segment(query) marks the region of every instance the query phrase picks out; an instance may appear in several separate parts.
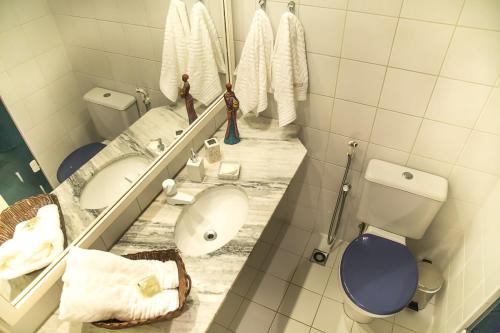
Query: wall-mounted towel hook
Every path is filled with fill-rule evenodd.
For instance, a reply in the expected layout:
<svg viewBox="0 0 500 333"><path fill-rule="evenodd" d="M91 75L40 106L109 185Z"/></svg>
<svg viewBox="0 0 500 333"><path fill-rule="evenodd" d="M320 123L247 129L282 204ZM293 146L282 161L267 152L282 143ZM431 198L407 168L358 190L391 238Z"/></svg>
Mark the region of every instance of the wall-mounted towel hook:
<svg viewBox="0 0 500 333"><path fill-rule="evenodd" d="M296 5L294 1L289 1L288 4L288 9L291 13L295 13L295 7Z"/></svg>
<svg viewBox="0 0 500 333"><path fill-rule="evenodd" d="M258 5L262 8L266 7L265 6L265 2L266 4L265 0L259 0L258 3Z"/></svg>

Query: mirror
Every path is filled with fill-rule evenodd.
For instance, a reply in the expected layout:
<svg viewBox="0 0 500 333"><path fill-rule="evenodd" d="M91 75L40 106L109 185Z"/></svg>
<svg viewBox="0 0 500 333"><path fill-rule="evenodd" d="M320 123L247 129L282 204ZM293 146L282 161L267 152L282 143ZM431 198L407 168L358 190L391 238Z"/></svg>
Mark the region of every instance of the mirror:
<svg viewBox="0 0 500 333"><path fill-rule="evenodd" d="M0 234L0 296L13 304L18 303L32 282L54 258L83 233L133 186L155 161L164 155L172 144L183 138L183 133L204 113L210 111L222 95L228 72L223 0L124 1L11 0L0 2L0 203L2 230ZM38 195L45 195L41 201L18 202ZM56 205L50 214L39 209L51 203ZM37 239L32 246L27 246L27 239ZM46 227L46 218L51 227L50 233Z"/></svg>

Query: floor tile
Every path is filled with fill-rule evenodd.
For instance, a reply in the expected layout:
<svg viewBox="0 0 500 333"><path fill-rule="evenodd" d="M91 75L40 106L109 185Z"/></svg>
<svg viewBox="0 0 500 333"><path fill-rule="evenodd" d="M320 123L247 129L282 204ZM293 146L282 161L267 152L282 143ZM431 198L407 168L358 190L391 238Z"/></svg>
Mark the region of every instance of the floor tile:
<svg viewBox="0 0 500 333"><path fill-rule="evenodd" d="M253 302L246 300L244 300L230 326L231 330L238 333L246 333L267 332L270 327L275 315L275 312L263 306Z"/></svg>
<svg viewBox="0 0 500 333"><path fill-rule="evenodd" d="M434 308L433 304L428 304L425 309L421 310L417 312L409 309L406 309L399 313L395 317L395 324L406 328L419 333L424 333L428 330L432 323Z"/></svg>
<svg viewBox="0 0 500 333"><path fill-rule="evenodd" d="M278 313L274 319L274 320L268 333L309 333L310 327L304 324L282 315Z"/></svg>
<svg viewBox="0 0 500 333"><path fill-rule="evenodd" d="M270 251L272 247L268 244L260 241L258 241L247 259L246 264L247 265L257 269L260 269L263 263Z"/></svg>
<svg viewBox="0 0 500 333"><path fill-rule="evenodd" d="M255 279L246 297L257 303L263 305L276 311L280 304L287 289L289 284L285 281L274 276L260 272Z"/></svg>
<svg viewBox="0 0 500 333"><path fill-rule="evenodd" d="M312 326L315 328L327 333L350 333L353 323L353 321L345 315L342 303L323 297L317 313Z"/></svg>
<svg viewBox="0 0 500 333"><path fill-rule="evenodd" d="M394 325L392 333L414 333L414 332L410 330L400 326L396 325Z"/></svg>
<svg viewBox="0 0 500 333"><path fill-rule="evenodd" d="M240 272L237 278L231 287L231 291L241 296L246 296L256 276L259 271L252 267L245 265Z"/></svg>
<svg viewBox="0 0 500 333"><path fill-rule="evenodd" d="M376 319L371 322L367 324L362 324L355 322L354 322L351 333L391 333L392 329L392 324L391 324L386 321L380 319Z"/></svg>
<svg viewBox="0 0 500 333"><path fill-rule="evenodd" d="M336 245L334 250L337 254L336 255L336 259L334 264L334 268L338 269L340 265L343 254L349 243L343 242L337 245Z"/></svg>
<svg viewBox="0 0 500 333"><path fill-rule="evenodd" d="M292 253L282 249L277 248L273 248L264 262L261 269L268 273L275 276L287 281L290 281L297 266L300 258L298 255Z"/></svg>
<svg viewBox="0 0 500 333"><path fill-rule="evenodd" d="M332 274L331 274L324 292L324 296L337 301L339 302L343 302L343 294L338 269L333 268Z"/></svg>
<svg viewBox="0 0 500 333"><path fill-rule="evenodd" d="M283 225L275 241L275 245L281 248L289 251L293 253L301 256L304 252L304 250L309 240L311 233L291 225Z"/></svg>
<svg viewBox="0 0 500 333"><path fill-rule="evenodd" d="M304 251L303 256L309 259L314 249L318 249L325 252L330 252L330 247L327 242L327 235L320 233L313 233L310 238L308 243ZM329 267L333 267L338 252L335 252L335 248L330 254L327 261L326 266Z"/></svg>
<svg viewBox="0 0 500 333"><path fill-rule="evenodd" d="M331 268L312 263L308 260L303 258L299 264L296 270L292 279L292 283L319 294L323 294L331 272Z"/></svg>
<svg viewBox="0 0 500 333"><path fill-rule="evenodd" d="M278 312L283 314L308 325L311 325L314 319L315 314L321 299L321 296L308 290L298 287L294 285L290 285L279 308Z"/></svg>
<svg viewBox="0 0 500 333"><path fill-rule="evenodd" d="M231 292L229 292L223 302L215 316L214 321L219 324L225 327L229 327L229 326L236 314L239 308L243 301L242 297Z"/></svg>
<svg viewBox="0 0 500 333"><path fill-rule="evenodd" d="M224 327L216 323L212 323L208 329L206 333L226 333L227 331L228 330Z"/></svg>

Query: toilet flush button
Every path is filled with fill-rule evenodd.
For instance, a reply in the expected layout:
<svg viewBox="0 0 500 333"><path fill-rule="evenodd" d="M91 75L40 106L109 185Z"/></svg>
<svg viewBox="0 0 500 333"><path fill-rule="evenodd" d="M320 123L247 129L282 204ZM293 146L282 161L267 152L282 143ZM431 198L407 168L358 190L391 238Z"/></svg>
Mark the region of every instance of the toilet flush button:
<svg viewBox="0 0 500 333"><path fill-rule="evenodd" d="M409 180L413 179L414 176L413 175L411 172L406 172L408 171L404 172L403 171L402 175L405 179Z"/></svg>

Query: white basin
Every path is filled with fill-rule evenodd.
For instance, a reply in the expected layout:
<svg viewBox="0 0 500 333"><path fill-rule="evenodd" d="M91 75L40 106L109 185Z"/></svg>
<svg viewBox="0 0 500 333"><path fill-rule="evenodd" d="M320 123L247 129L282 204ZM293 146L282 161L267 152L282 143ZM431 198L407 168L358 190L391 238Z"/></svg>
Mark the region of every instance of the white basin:
<svg viewBox="0 0 500 333"><path fill-rule="evenodd" d="M246 222L248 214L248 197L244 191L234 186L229 185L208 189L197 196L194 204L185 207L177 221L174 233L174 239L177 246L185 255L198 256L212 252L222 247L235 237L241 227Z"/></svg>
<svg viewBox="0 0 500 333"><path fill-rule="evenodd" d="M101 170L88 181L82 191L80 198L80 206L84 209L101 209L109 206L113 204L124 195L131 186L143 173L150 165L148 160L139 156L131 156L115 161Z"/></svg>

